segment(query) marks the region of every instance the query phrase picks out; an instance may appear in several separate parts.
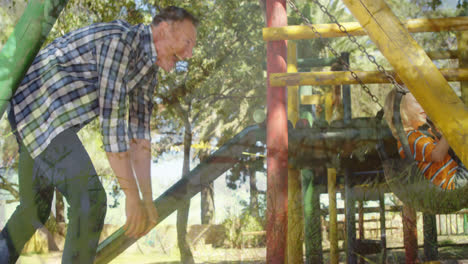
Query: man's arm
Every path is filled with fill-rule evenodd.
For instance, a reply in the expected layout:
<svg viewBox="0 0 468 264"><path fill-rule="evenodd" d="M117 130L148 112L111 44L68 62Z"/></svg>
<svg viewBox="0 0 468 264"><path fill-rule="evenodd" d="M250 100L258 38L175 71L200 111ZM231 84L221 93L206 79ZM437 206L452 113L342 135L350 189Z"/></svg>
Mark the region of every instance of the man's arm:
<svg viewBox="0 0 468 264"><path fill-rule="evenodd" d="M130 145L131 161L134 172L135 172L143 199L143 203L145 207L149 222L148 228L152 228L152 226L156 224L158 219L158 215L156 209L153 204L152 190L151 175L151 148L150 141L146 139L132 139ZM149 231L150 229L146 230Z"/></svg>
<svg viewBox="0 0 468 264"><path fill-rule="evenodd" d="M121 188L124 192L126 197L126 214L127 218L124 226L126 236L137 238L143 235L147 229L146 222L146 213L140 198L138 188L131 165L129 152L125 152L115 153L107 152L107 156L110 164L117 178Z"/></svg>

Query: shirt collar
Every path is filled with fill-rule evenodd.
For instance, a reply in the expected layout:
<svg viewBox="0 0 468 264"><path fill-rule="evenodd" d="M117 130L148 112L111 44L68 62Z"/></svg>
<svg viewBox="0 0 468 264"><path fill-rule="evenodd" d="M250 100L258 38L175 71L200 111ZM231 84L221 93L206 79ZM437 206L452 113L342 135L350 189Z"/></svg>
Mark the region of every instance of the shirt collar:
<svg viewBox="0 0 468 264"><path fill-rule="evenodd" d="M143 45L144 51L150 58L153 64L156 63L157 59L157 54L154 43L153 38L152 30L151 25L146 25L144 26L143 35Z"/></svg>

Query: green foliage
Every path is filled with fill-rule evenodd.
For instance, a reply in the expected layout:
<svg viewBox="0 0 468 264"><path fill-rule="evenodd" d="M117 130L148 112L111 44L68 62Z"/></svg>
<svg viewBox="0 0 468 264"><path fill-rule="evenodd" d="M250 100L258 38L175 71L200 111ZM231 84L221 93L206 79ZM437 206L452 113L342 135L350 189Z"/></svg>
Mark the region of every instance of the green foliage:
<svg viewBox="0 0 468 264"><path fill-rule="evenodd" d="M264 105L266 96L262 65L265 57L264 43L261 39L261 29L263 25L261 10L256 1L229 1L225 0L214 3L207 1L189 6L187 1L171 1L171 4L186 7L200 18L200 24L198 28L197 45L194 50L194 57L184 65L179 64L178 68L171 73L161 73L161 83L158 95L164 105L155 118L158 128L171 122L171 126L175 131L190 123L195 141L210 142L211 138L216 138L219 146L253 121L250 114L257 105ZM174 138L173 131L166 131L173 140L166 143L177 144L180 139ZM159 1L160 6L166 6L167 1Z"/></svg>
<svg viewBox="0 0 468 264"><path fill-rule="evenodd" d="M245 155L240 161L233 166L231 170L227 173L226 177L226 181L227 185L230 189L236 190L238 188L247 181L250 176L250 172L255 171L265 171L264 164L264 158L253 158L249 156Z"/></svg>
<svg viewBox="0 0 468 264"><path fill-rule="evenodd" d="M265 236L263 235L254 234L253 232L258 232L264 230L264 225L256 218L246 211L238 216L231 216L224 221L223 224L226 230L226 237L225 246L232 248L255 247L260 247L265 245Z"/></svg>

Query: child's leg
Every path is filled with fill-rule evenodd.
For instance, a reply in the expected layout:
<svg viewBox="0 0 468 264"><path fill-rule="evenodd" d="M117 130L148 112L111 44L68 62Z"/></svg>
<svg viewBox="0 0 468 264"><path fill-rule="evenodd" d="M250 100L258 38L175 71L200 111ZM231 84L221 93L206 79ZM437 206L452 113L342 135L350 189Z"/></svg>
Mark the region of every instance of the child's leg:
<svg viewBox="0 0 468 264"><path fill-rule="evenodd" d="M62 259L62 263L70 263L89 264L93 263L101 231L103 227L106 210L106 194L102 186L89 157L81 142L76 134L77 130L72 128L63 132L55 138L42 157L46 162L55 161L54 167L53 180L55 185L67 200L69 205L68 216L69 221L64 250Z"/></svg>

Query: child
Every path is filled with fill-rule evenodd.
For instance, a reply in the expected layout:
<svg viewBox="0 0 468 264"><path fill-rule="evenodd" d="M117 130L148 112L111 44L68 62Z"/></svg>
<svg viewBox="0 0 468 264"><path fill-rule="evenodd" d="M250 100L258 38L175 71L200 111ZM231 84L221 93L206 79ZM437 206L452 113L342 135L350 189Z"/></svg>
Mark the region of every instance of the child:
<svg viewBox="0 0 468 264"><path fill-rule="evenodd" d="M403 97L400 106L401 119L414 160L418 163L418 166L426 178L439 187L450 190L463 186L466 182L468 171L463 164L458 162L449 155L449 146L447 141L444 136L436 137L431 129L425 131L420 127L427 123L427 117L424 110L412 94L408 92ZM393 124L393 103L397 92L394 88L386 97L384 109L384 117L388 124L394 136L398 141L398 146L400 155L403 159L405 156L402 145L398 138L396 130Z"/></svg>

